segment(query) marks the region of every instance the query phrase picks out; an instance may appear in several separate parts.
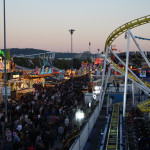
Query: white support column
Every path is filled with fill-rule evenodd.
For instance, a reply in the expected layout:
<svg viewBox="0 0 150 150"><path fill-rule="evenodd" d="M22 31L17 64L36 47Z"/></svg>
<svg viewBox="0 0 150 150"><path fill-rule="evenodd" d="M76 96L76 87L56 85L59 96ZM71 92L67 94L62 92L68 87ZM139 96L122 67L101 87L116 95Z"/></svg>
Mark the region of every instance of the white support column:
<svg viewBox="0 0 150 150"><path fill-rule="evenodd" d="M107 115L108 113L109 108L110 106L110 102L109 95L108 93L107 100Z"/></svg>
<svg viewBox="0 0 150 150"><path fill-rule="evenodd" d="M109 76L110 78L111 66L109 66L108 72L105 82L105 86L103 91L102 100L101 99L102 103L103 104L105 93L107 86Z"/></svg>
<svg viewBox="0 0 150 150"><path fill-rule="evenodd" d="M140 52L143 57L147 63L150 68L150 63L145 55L140 47L132 33L130 31L131 36L133 40Z"/></svg>
<svg viewBox="0 0 150 150"><path fill-rule="evenodd" d="M126 58L126 62L125 75L125 80L124 93L123 106L123 116L125 119L126 107L126 101L127 87L128 73L128 66L129 56L129 52L130 38L130 29L128 29L128 33L127 46Z"/></svg>
<svg viewBox="0 0 150 150"><path fill-rule="evenodd" d="M135 105L135 101L134 92L134 82L132 82L132 95L133 107Z"/></svg>
<svg viewBox="0 0 150 150"><path fill-rule="evenodd" d="M106 66L107 58L109 47L107 45L106 50L105 57L103 70L102 74L102 78L101 89L100 93L99 106L100 111L101 109L102 104L100 103L102 103L101 98L102 100L101 96L103 92L104 76L105 77Z"/></svg>

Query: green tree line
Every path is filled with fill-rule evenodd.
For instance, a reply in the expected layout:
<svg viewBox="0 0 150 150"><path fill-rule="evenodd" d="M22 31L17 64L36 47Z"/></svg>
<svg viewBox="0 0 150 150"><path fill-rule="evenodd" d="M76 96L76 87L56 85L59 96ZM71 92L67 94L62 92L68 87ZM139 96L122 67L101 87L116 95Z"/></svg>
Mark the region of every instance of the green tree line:
<svg viewBox="0 0 150 150"><path fill-rule="evenodd" d="M76 58L72 60L58 59L53 60L53 66L59 68L59 69L63 69L68 70L66 69L71 69L71 67L72 65L74 69L79 69L81 66L81 61L80 59L76 59ZM14 59L14 63L17 65L24 67L30 68L33 69L37 67L41 68L43 64L43 63L42 59L36 58L31 59L27 58L19 58L15 57Z"/></svg>

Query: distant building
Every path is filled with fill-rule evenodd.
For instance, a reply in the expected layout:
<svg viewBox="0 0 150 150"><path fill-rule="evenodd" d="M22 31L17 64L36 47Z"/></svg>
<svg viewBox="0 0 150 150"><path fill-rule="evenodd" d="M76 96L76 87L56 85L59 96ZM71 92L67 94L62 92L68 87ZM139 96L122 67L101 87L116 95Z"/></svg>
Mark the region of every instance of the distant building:
<svg viewBox="0 0 150 150"><path fill-rule="evenodd" d="M75 58L82 59L83 60L87 59L91 59L91 53L88 51L86 51L82 53L78 55L77 54Z"/></svg>

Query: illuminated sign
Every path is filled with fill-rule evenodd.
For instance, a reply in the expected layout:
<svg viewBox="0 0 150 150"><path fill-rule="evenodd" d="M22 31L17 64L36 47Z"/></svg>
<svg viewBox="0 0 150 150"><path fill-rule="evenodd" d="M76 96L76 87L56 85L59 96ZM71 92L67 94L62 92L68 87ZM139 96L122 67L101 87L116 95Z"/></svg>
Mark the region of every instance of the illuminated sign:
<svg viewBox="0 0 150 150"><path fill-rule="evenodd" d="M0 49L0 53L4 58L5 56L5 55L3 51L1 50Z"/></svg>
<svg viewBox="0 0 150 150"><path fill-rule="evenodd" d="M100 93L101 87L99 86L95 86L94 89L93 93L98 94Z"/></svg>
<svg viewBox="0 0 150 150"><path fill-rule="evenodd" d="M19 78L19 75L13 75L13 78Z"/></svg>
<svg viewBox="0 0 150 150"><path fill-rule="evenodd" d="M145 70L141 70L140 75L140 77L146 77L146 71Z"/></svg>

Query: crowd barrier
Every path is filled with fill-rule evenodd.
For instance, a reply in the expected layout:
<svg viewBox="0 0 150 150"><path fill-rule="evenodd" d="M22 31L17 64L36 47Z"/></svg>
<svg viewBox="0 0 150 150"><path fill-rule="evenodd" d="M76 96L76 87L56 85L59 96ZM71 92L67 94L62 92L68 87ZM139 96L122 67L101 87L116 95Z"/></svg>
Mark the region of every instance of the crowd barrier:
<svg viewBox="0 0 150 150"><path fill-rule="evenodd" d="M76 139L72 145L69 150L83 150L86 143L89 137L92 130L97 119L99 115L100 110L99 107L100 109L99 105L97 105L93 112L90 116L88 120L84 126L83 127L79 135Z"/></svg>

